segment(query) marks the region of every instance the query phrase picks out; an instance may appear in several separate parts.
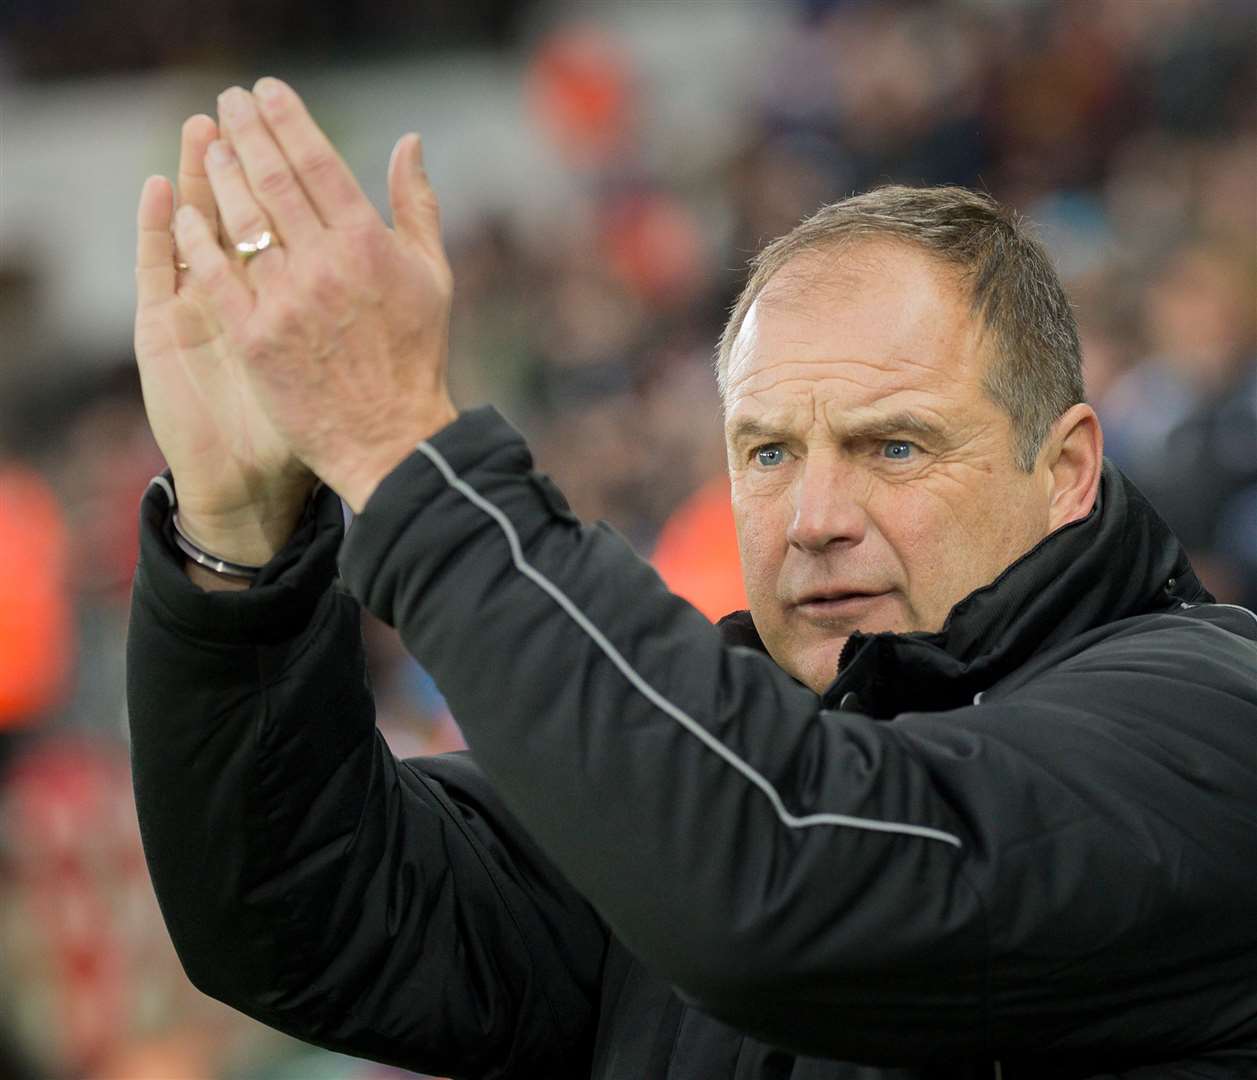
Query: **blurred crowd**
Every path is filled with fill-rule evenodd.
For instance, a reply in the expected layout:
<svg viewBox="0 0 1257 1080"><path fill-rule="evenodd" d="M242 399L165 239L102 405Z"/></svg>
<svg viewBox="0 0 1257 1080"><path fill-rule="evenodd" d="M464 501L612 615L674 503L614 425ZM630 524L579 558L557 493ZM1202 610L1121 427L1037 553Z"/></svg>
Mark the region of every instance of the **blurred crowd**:
<svg viewBox="0 0 1257 1080"><path fill-rule="evenodd" d="M523 50L531 118L577 178L577 195L557 218L483 217L447 237L457 280L451 366L459 403L494 402L514 420L582 518L607 520L657 562L668 581L713 617L741 605L712 365L714 344L752 253L823 203L880 182L953 183L985 189L1038 224L1078 308L1089 396L1103 419L1107 452L1148 495L1188 547L1204 582L1222 601L1257 607L1257 12L1250 0L1112 0L881 2L795 2L789 25L746 76L745 127L712 167L651 152L642 74L612 28L589 18L558 20L548 32L517 42L501 12L485 45ZM298 1047L203 998L181 976L147 883L128 785L123 654L140 494L163 463L147 429L132 362L121 342L111 364L46 364L46 377L8 390L0 406L0 1034L0 1076L366 1078L401 1074ZM461 744L437 689L384 625L364 623L381 725L399 755L439 752ZM22 53L37 74L42 52Z"/></svg>

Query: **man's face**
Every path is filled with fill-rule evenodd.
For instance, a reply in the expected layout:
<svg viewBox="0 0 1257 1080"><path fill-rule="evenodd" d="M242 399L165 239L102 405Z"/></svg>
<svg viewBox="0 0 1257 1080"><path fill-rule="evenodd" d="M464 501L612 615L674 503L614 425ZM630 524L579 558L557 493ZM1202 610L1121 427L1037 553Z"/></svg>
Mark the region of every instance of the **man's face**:
<svg viewBox="0 0 1257 1080"><path fill-rule="evenodd" d="M1011 420L982 389L987 347L966 295L948 267L913 246L886 242L864 242L835 251L800 255L773 276L750 309L731 350L728 373L725 429L740 550L751 613L760 636L779 665L819 694L833 681L841 648L851 632L938 630L955 603L996 576L1048 532L1050 481L1042 468L1028 475L1015 465Z"/></svg>

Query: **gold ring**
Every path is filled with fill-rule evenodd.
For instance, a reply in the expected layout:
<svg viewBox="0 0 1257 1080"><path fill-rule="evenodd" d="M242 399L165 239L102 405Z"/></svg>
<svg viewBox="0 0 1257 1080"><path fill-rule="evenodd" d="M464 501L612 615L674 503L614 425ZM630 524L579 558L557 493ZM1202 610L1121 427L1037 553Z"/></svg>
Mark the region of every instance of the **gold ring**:
<svg viewBox="0 0 1257 1080"><path fill-rule="evenodd" d="M190 268L188 263L181 261L175 261L175 267L178 272L187 272Z"/></svg>
<svg viewBox="0 0 1257 1080"><path fill-rule="evenodd" d="M253 257L272 246L278 246L273 234L269 231L262 231L255 240L238 242L234 246L236 252L242 263L247 264Z"/></svg>

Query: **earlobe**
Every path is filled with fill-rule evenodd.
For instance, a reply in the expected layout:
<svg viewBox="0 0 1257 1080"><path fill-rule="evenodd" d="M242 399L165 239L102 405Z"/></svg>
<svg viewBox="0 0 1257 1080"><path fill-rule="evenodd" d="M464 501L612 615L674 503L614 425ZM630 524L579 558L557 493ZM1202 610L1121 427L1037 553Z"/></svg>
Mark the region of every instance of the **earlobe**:
<svg viewBox="0 0 1257 1080"><path fill-rule="evenodd" d="M1098 417L1090 405L1081 403L1073 406L1058 419L1049 438L1053 458L1050 465L1051 493L1049 508L1049 531L1053 531L1090 513L1098 493L1103 459L1103 436Z"/></svg>

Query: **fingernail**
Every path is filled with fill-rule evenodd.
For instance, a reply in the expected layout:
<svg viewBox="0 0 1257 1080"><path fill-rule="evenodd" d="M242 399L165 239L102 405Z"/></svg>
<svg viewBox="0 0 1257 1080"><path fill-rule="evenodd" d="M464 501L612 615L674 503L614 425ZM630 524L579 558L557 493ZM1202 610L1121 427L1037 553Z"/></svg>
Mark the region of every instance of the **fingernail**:
<svg viewBox="0 0 1257 1080"><path fill-rule="evenodd" d="M282 93L282 85L279 80L272 77L263 77L256 82L252 92L261 100L269 104L277 101Z"/></svg>
<svg viewBox="0 0 1257 1080"><path fill-rule="evenodd" d="M231 87L219 95L218 101L220 112L224 117L235 120L242 119L246 112L245 91L239 87Z"/></svg>
<svg viewBox="0 0 1257 1080"><path fill-rule="evenodd" d="M418 133L414 133L414 137L416 146L415 163L417 169L421 171L424 169L424 149L422 139Z"/></svg>
<svg viewBox="0 0 1257 1080"><path fill-rule="evenodd" d="M234 154L229 144L222 140L215 140L209 144L206 155L207 159L215 165L228 165L234 160Z"/></svg>

